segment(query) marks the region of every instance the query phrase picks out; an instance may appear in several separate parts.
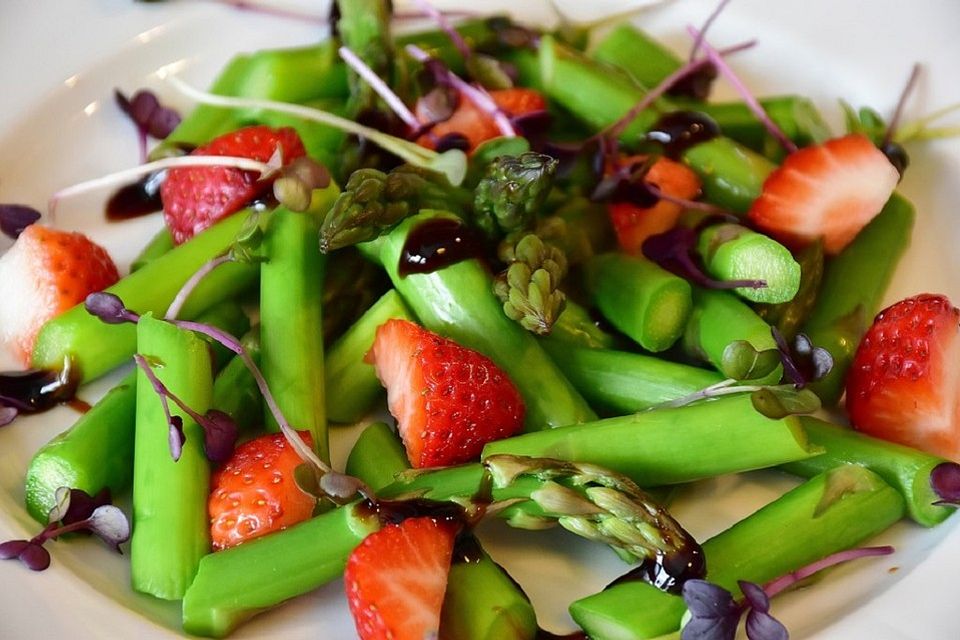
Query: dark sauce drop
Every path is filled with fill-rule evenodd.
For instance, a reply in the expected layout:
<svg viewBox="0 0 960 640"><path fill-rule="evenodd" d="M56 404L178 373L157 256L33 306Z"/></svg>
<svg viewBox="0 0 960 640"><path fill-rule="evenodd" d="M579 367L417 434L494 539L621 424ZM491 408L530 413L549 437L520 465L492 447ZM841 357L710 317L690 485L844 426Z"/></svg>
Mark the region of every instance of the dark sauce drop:
<svg viewBox="0 0 960 640"><path fill-rule="evenodd" d="M462 507L451 502L436 501L425 499L411 499L407 500L379 500L375 502L368 500L359 507L370 514L375 516L384 524L397 524L409 518L424 517L463 523L467 521L466 513Z"/></svg>
<svg viewBox="0 0 960 640"><path fill-rule="evenodd" d="M896 169L902 178L905 171L909 165L909 157L905 149L899 144L895 142L889 142L879 148Z"/></svg>
<svg viewBox="0 0 960 640"><path fill-rule="evenodd" d="M711 140L720 134L720 129L716 122L706 114L694 111L677 111L663 115L650 129L644 138L648 141L656 143L662 147L664 155L673 159L678 159L688 149L698 144Z"/></svg>
<svg viewBox="0 0 960 640"><path fill-rule="evenodd" d="M38 369L0 373L0 403L13 407L23 413L36 413L46 411L73 398L79 382L68 366L61 371Z"/></svg>
<svg viewBox="0 0 960 640"><path fill-rule="evenodd" d="M702 579L706 574L706 564L702 549L697 543L692 542L684 549L666 557L660 554L655 558L644 559L638 566L609 584L607 588L623 583L634 581L642 581L669 593L679 594L685 581L691 579Z"/></svg>
<svg viewBox="0 0 960 640"><path fill-rule="evenodd" d="M164 172L154 172L137 181L120 188L111 196L107 203L105 213L107 220L113 222L128 220L159 211L163 208L160 196L160 185L163 180Z"/></svg>
<svg viewBox="0 0 960 640"><path fill-rule="evenodd" d="M84 414L91 410L92 406L87 402L79 398L74 398L66 402L69 407L78 413Z"/></svg>
<svg viewBox="0 0 960 640"><path fill-rule="evenodd" d="M668 90L666 94L677 97L688 97L700 101L704 101L708 98L712 88L713 83L718 76L718 72L714 64L710 63L700 67L696 72L687 75L673 85Z"/></svg>
<svg viewBox="0 0 960 640"><path fill-rule="evenodd" d="M460 261L483 256L483 242L477 234L457 220L440 218L423 222L411 231L402 250L398 270L401 277L416 273L429 273Z"/></svg>
<svg viewBox="0 0 960 640"><path fill-rule="evenodd" d="M453 563L466 564L477 563L485 556L483 550L475 536L468 532L464 532L456 538L452 558Z"/></svg>

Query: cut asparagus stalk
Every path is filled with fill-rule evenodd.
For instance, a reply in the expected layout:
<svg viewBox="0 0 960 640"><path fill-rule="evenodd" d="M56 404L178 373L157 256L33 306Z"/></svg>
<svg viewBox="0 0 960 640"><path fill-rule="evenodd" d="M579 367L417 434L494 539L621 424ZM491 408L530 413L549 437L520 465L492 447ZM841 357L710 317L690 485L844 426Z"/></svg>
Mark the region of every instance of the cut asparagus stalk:
<svg viewBox="0 0 960 640"><path fill-rule="evenodd" d="M165 225L148 243L131 264L131 272L136 271L155 259L167 253L173 249L175 245L171 233Z"/></svg>
<svg viewBox="0 0 960 640"><path fill-rule="evenodd" d="M373 343L377 328L389 319L396 318L413 321L412 316L398 293L391 289L360 317L348 331L332 345L327 354L325 365L327 416L332 422L353 423L362 418L381 395L383 390L373 366L363 361Z"/></svg>
<svg viewBox="0 0 960 640"><path fill-rule="evenodd" d="M645 258L616 253L608 253L593 257L587 264L586 282L597 307L612 324L648 351L659 352L671 347L682 334L691 312L691 285L685 280L668 272Z"/></svg>
<svg viewBox="0 0 960 640"><path fill-rule="evenodd" d="M776 168L775 164L763 156L740 145L728 138L719 137L698 144L683 152L682 160L699 175L702 183L703 199L738 214L746 214L755 200L761 194L763 184L768 175Z"/></svg>
<svg viewBox="0 0 960 640"><path fill-rule="evenodd" d="M204 433L202 428L176 406L171 407L172 413L182 418L185 440L179 460L174 461L171 455L168 424L159 397L144 372L140 369L137 374L136 431L134 442L133 501L133 532L131 540L131 577L134 590L164 599L181 599L193 579L201 559L210 549L207 503L209 491L209 464L204 452ZM212 397L211 363L207 343L197 336L147 314L137 324L137 350L149 363L155 363L154 374L174 394L195 411L202 414L209 408Z"/></svg>
<svg viewBox="0 0 960 640"><path fill-rule="evenodd" d="M738 595L738 579L761 584L836 552L853 547L886 529L903 516L905 508L901 495L870 471L856 466L847 466L819 475L704 543L703 547L709 569L708 580ZM571 615L591 638L604 639L643 640L672 632L679 628L686 608L681 597L667 593L645 583L633 581L622 583L577 601L570 606ZM833 482L843 482L852 489L827 504L823 503Z"/></svg>
<svg viewBox="0 0 960 640"><path fill-rule="evenodd" d="M800 266L787 248L765 235L757 233L737 224L724 223L709 226L699 234L698 251L702 259L707 273L716 280L725 281L742 280L763 281L764 287L740 287L733 289L736 294L749 301L763 303L780 303L792 300L799 289L801 274Z"/></svg>
<svg viewBox="0 0 960 640"><path fill-rule="evenodd" d="M856 464L870 469L881 477L904 497L909 516L919 524L929 527L940 523L956 510L952 507L935 505L941 499L931 488L931 471L946 460L905 446L874 438L851 429L832 424L812 417L802 416L801 421L812 444L823 448L824 454L805 460L787 464L782 467L786 471L807 478L846 464Z"/></svg>
<svg viewBox="0 0 960 640"><path fill-rule="evenodd" d="M520 391L526 407L525 428L538 429L582 422L594 419L595 415L532 336L504 315L501 304L494 294L492 280L486 269L475 259L463 260L429 273L417 273L401 276L398 269L407 239L413 230L425 222L442 218L457 219L451 214L436 212L424 212L403 221L388 234L361 246L362 250L383 265L397 290L414 313L427 328L488 356L504 370Z"/></svg>
<svg viewBox="0 0 960 640"><path fill-rule="evenodd" d="M375 492L395 482L398 474L410 468L403 445L396 433L384 422L375 422L366 427L350 452L345 469L347 474L360 479Z"/></svg>

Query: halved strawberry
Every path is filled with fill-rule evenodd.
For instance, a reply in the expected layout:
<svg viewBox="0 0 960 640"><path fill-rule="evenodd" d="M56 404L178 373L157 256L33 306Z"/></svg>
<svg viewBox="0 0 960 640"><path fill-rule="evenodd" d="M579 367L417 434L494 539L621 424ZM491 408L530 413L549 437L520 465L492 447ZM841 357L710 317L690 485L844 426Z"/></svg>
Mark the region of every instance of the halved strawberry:
<svg viewBox="0 0 960 640"><path fill-rule="evenodd" d="M822 236L825 250L829 255L836 255L853 240L863 227L877 215L891 195L899 179L899 173L882 152L863 134L850 134L821 144L803 148L789 155L781 166L770 174L764 183L761 195L753 203L748 216L757 227L775 238L793 246L803 246Z"/></svg>
<svg viewBox="0 0 960 640"><path fill-rule="evenodd" d="M428 135L420 138L417 143L433 149L435 139L453 133L458 133L466 137L469 143L469 152L473 151L482 142L502 135L491 116L478 108L472 101L465 97L461 97L457 108L449 119L434 126L431 130L432 137ZM546 101L537 90L516 87L508 89L494 90L488 93L500 109L509 117L517 117L546 109ZM415 108L415 115L425 123L429 118L422 103L418 102Z"/></svg>
<svg viewBox="0 0 960 640"><path fill-rule="evenodd" d="M234 546L254 538L289 527L311 517L315 506L314 498L301 491L294 478L294 470L303 462L282 434L267 434L236 447L232 456L212 477L208 507L213 548L219 550ZM313 445L310 432L299 432L304 442Z"/></svg>
<svg viewBox="0 0 960 640"><path fill-rule="evenodd" d="M854 427L873 436L907 445L960 462L960 311L943 295L922 294L896 303L878 314L859 346L847 380L847 410Z"/></svg>
<svg viewBox="0 0 960 640"><path fill-rule="evenodd" d="M360 640L420 640L437 637L457 527L453 523L422 517L406 519L398 524L391 524L368 536L349 556L344 576L346 594Z"/></svg>
<svg viewBox="0 0 960 640"><path fill-rule="evenodd" d="M37 335L45 322L83 301L91 293L100 291L113 284L119 279L118 270L106 250L79 233L58 230L34 223L24 230L13 245L0 259L0 337L12 347L18 359L26 365L29 361Z"/></svg>
<svg viewBox="0 0 960 640"><path fill-rule="evenodd" d="M609 202L607 208L621 249L626 253L639 254L644 241L651 236L662 233L674 227L683 211L683 207L679 204L660 199L653 207L641 207L629 202ZM646 181L654 185L666 195L687 200L692 200L700 196L701 180L692 170L680 163L661 156L651 167L646 175ZM623 163L636 163L645 161L641 155L622 159Z"/></svg>
<svg viewBox="0 0 960 640"><path fill-rule="evenodd" d="M380 326L367 360L375 365L378 377L387 389L389 410L398 422L398 428L411 464L417 468L460 464L477 458L486 443L515 434L522 428L524 414L524 405L518 390L501 369L487 357L407 321L394 319Z"/></svg>
<svg viewBox="0 0 960 640"><path fill-rule="evenodd" d="M178 245L221 219L239 210L271 187L271 180L260 180L257 173L229 167L183 167L170 170L160 189L166 223ZM244 128L225 134L194 150L191 155L244 157L263 162L268 162L279 148L284 166L305 154L304 146L295 130L289 127L275 129L260 125Z"/></svg>

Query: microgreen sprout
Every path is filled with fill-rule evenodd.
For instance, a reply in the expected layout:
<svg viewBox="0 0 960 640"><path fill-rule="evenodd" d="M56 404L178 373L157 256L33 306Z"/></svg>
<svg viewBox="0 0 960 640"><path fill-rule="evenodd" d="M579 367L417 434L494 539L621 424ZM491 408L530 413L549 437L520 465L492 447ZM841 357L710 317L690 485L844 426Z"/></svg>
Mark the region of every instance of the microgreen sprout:
<svg viewBox="0 0 960 640"><path fill-rule="evenodd" d="M204 430L204 449L208 459L216 463L225 462L232 454L238 434L237 425L230 416L220 411L213 409L202 415L195 411L169 390L152 370L151 363L143 355L135 354L134 359L138 367L144 372L160 399L169 428L169 439L171 455L175 461L179 460L185 440L182 417L171 414L168 401L172 401Z"/></svg>
<svg viewBox="0 0 960 640"><path fill-rule="evenodd" d="M704 37L712 25L729 3L730 0L721 0L705 21L699 30L699 33L693 43L689 57L690 61L694 61L702 45Z"/></svg>
<svg viewBox="0 0 960 640"><path fill-rule="evenodd" d="M2 204L0 207L0 232L9 237L15 240L29 226L35 223L41 218L41 214L35 209L26 205L12 204Z"/></svg>
<svg viewBox="0 0 960 640"><path fill-rule="evenodd" d="M161 105L155 94L148 90L139 90L129 98L116 88L114 92L115 99L119 107L133 122L137 128L138 134L141 162L146 162L148 136L160 140L165 139L180 123L181 117L175 110Z"/></svg>
<svg viewBox="0 0 960 640"><path fill-rule="evenodd" d="M908 99L912 93L918 81L922 69L919 63L915 63L912 68L907 82L898 100L892 116L889 121L886 131L880 145L881 150L887 147L893 142L905 108Z"/></svg>
<svg viewBox="0 0 960 640"><path fill-rule="evenodd" d="M94 497L81 490L61 487L55 491L55 503L48 516L48 524L39 534L28 540L12 540L0 544L0 559L19 559L25 566L34 571L42 571L49 567L51 558L44 545L48 540L55 539L67 533L86 532L95 534L120 554L119 545L128 540L130 535L130 525L122 511L110 503L110 489L103 489Z"/></svg>
<svg viewBox="0 0 960 640"><path fill-rule="evenodd" d="M834 363L832 356L826 349L814 346L808 336L802 333L797 334L792 345L788 344L786 339L776 327L771 327L771 332L777 346L786 376L792 381L797 389L801 389L811 382L815 382L825 377L832 370Z"/></svg>
<svg viewBox="0 0 960 640"><path fill-rule="evenodd" d="M360 76L384 101L411 130L418 130L421 124L416 117L399 97L382 79L351 50L345 46L341 46L338 50L340 56L348 66Z"/></svg>
<svg viewBox="0 0 960 640"><path fill-rule="evenodd" d="M125 307L122 300L114 294L103 292L96 292L88 295L84 302L85 310L107 324L114 324L135 323L139 321L139 316Z"/></svg>
<svg viewBox="0 0 960 640"><path fill-rule="evenodd" d="M191 294L194 290L204 278L221 265L235 261L230 252L226 252L217 256L203 264L200 268L195 271L179 290L169 306L165 314L165 319L170 320L176 319Z"/></svg>
<svg viewBox="0 0 960 640"><path fill-rule="evenodd" d="M793 384L781 385L767 385L745 384L735 378L728 378L691 394L652 407L647 410L682 407L698 402L719 398L724 396L751 393L751 402L755 410L772 419L778 419L791 415L814 413L822 407L819 399L810 389L796 389Z"/></svg>
<svg viewBox="0 0 960 640"><path fill-rule="evenodd" d="M452 25L444 14L433 6L428 0L413 0L413 4L417 6L425 15L435 21L442 31L446 34L465 60L471 58L472 52L468 44Z"/></svg>
<svg viewBox="0 0 960 640"><path fill-rule="evenodd" d="M178 91L200 103L228 108L259 109L292 115L307 121L318 122L367 139L387 151L413 165L433 170L444 174L453 185L461 184L466 174L466 155L457 149L440 154L409 141L389 135L378 130L328 112L306 106L260 99L240 98L216 95L199 90L187 84L175 76L168 76L168 80Z"/></svg>
<svg viewBox="0 0 960 640"><path fill-rule="evenodd" d="M787 640L789 635L785 627L770 614L770 598L825 569L860 558L890 555L894 550L890 545L853 549L836 553L769 582L762 586L748 581L737 581L744 598L738 600L726 589L705 580L694 579L684 582L682 596L688 608L689 619L681 631L680 640L734 640L741 618L746 615L745 631L748 640Z"/></svg>
<svg viewBox="0 0 960 640"><path fill-rule="evenodd" d="M698 230L683 226L679 226L662 233L651 236L642 244L642 251L645 256L665 269L677 275L706 288L719 289L751 288L756 289L767 287L765 280L716 280L708 276L701 265L695 251L698 241Z"/></svg>
<svg viewBox="0 0 960 640"><path fill-rule="evenodd" d="M939 499L939 500L933 504L944 506L956 506L960 505L960 464L953 462L944 462L939 464L931 471L930 478L930 484L932 489Z"/></svg>

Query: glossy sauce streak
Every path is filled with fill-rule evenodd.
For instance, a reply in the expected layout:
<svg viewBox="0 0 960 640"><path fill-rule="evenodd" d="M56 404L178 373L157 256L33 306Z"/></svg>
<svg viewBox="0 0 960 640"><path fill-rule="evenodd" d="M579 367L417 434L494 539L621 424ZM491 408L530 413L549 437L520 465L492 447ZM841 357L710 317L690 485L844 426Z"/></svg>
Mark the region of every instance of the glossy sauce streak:
<svg viewBox="0 0 960 640"><path fill-rule="evenodd" d="M639 581L647 583L669 593L679 594L685 581L691 579L702 579L706 574L706 564L702 549L696 542L691 542L685 549L676 552L668 557L660 554L655 558L646 558L638 566L609 584L607 588L623 583L634 581Z"/></svg>
<svg viewBox="0 0 960 640"><path fill-rule="evenodd" d="M0 403L13 407L23 413L34 413L46 411L62 403L70 401L74 396L78 383L68 367L61 371L37 369L0 373Z"/></svg>
<svg viewBox="0 0 960 640"><path fill-rule="evenodd" d="M89 403L79 398L74 398L67 401L66 404L72 409L78 413L83 414L87 413L92 407Z"/></svg>
<svg viewBox="0 0 960 640"><path fill-rule="evenodd" d="M157 172L148 175L141 179L118 189L108 200L105 211L106 220L113 222L122 221L139 217L162 210L162 204L160 196L160 185L164 177L164 172Z"/></svg>
<svg viewBox="0 0 960 640"><path fill-rule="evenodd" d="M650 129L645 136L646 140L657 143L663 148L663 154L672 159L679 159L686 150L696 145L710 140L718 136L720 132L719 127L714 120L705 114L693 111L678 111L664 114Z"/></svg>
<svg viewBox="0 0 960 640"><path fill-rule="evenodd" d="M483 243L477 235L458 220L440 218L423 222L411 231L401 253L398 271L401 277L416 273L430 273L457 262L483 256Z"/></svg>
<svg viewBox="0 0 960 640"><path fill-rule="evenodd" d="M436 501L420 498L405 500L387 500L367 501L360 505L360 509L376 516L382 524L397 524L409 518L426 517L463 523L467 521L466 515L463 508L451 502Z"/></svg>

